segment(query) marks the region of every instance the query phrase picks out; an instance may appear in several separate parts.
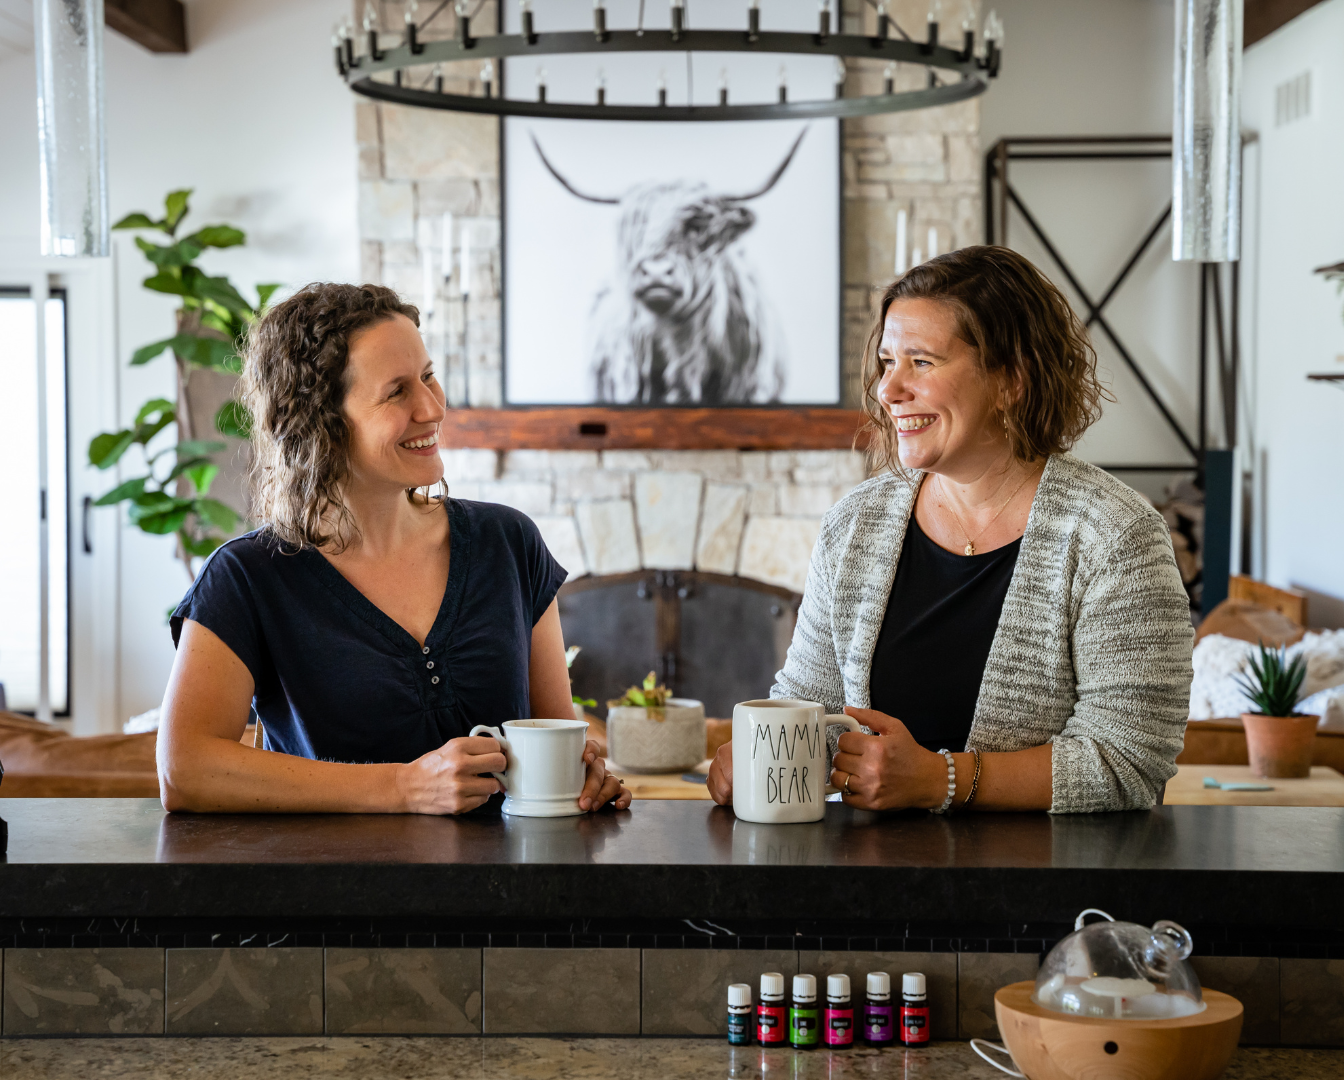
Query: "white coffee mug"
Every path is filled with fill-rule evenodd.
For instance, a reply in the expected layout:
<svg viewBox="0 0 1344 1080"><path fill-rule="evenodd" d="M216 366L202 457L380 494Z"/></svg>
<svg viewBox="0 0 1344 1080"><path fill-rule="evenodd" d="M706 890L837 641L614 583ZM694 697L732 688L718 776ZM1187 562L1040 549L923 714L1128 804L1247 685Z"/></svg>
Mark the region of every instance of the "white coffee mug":
<svg viewBox="0 0 1344 1080"><path fill-rule="evenodd" d="M500 727L476 724L468 735L489 734L499 742L506 759L506 771L491 774L504 786L506 797L501 809L504 814L523 817L557 817L584 814L578 802L585 781L586 767L583 759L588 723L571 719L524 719L504 722Z"/></svg>
<svg viewBox="0 0 1344 1080"><path fill-rule="evenodd" d="M817 821L825 816L825 795L836 790L828 785L826 729L831 726L842 726L852 731L860 730L859 722L845 715L827 715L821 703L786 699L760 699L737 704L734 709L732 739L733 771L733 808L738 819L763 823L787 823Z"/></svg>

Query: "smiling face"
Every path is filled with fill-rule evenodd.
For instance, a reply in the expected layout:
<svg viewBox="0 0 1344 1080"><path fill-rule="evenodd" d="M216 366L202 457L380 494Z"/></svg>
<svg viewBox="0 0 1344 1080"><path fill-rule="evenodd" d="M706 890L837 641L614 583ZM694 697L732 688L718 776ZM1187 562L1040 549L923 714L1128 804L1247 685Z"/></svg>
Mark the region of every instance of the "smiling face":
<svg viewBox="0 0 1344 1080"><path fill-rule="evenodd" d="M439 455L438 434L445 415L445 399L417 327L405 317L397 314L358 331L350 338L343 410L350 431L349 464L351 482L359 486L394 487L403 490L434 485L443 477L443 464Z"/></svg>
<svg viewBox="0 0 1344 1080"><path fill-rule="evenodd" d="M1002 396L999 383L982 370L976 348L958 336L956 315L950 306L930 299L894 300L888 309L878 350L881 373L877 397L897 428L899 459L904 468L945 474L953 479L973 474L1002 458L1009 448L999 416Z"/></svg>

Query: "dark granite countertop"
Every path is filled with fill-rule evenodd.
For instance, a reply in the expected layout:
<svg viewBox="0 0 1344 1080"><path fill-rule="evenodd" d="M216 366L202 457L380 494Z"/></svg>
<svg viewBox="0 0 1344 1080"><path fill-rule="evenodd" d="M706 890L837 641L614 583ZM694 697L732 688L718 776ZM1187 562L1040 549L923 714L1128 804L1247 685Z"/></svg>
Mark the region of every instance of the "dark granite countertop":
<svg viewBox="0 0 1344 1080"><path fill-rule="evenodd" d="M640 802L631 811L549 821L480 814L458 819L409 816L220 816L165 814L155 800L12 799L0 802L9 830L7 861L0 865L0 916L331 917L857 919L879 911L886 919L1063 922L1096 903L1148 922L1161 916L1191 923L1260 924L1287 918L1296 927L1336 927L1344 900L1344 808L1175 806L1144 812L1070 816L972 814L942 818L920 812L881 816L830 805L824 823L766 826L737 821L731 811L701 802Z"/></svg>

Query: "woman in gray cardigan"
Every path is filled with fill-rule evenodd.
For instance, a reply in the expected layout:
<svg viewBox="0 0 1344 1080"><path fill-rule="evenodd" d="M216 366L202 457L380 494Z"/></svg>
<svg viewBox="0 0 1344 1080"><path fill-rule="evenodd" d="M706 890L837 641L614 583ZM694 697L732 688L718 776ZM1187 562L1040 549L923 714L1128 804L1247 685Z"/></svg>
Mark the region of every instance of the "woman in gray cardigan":
<svg viewBox="0 0 1344 1080"><path fill-rule="evenodd" d="M851 806L867 809L1106 811L1150 807L1174 772L1188 712L1194 630L1164 520L1142 497L1109 475L1067 453L1101 412L1095 353L1066 299L1028 260L1005 248L971 247L938 257L910 271L887 288L865 358L865 394L872 448L883 471L851 492L827 513L814 550L794 638L771 697L812 700L857 718L868 732L840 734L831 779ZM731 744L721 749L710 771L710 791L721 805L732 798Z"/></svg>

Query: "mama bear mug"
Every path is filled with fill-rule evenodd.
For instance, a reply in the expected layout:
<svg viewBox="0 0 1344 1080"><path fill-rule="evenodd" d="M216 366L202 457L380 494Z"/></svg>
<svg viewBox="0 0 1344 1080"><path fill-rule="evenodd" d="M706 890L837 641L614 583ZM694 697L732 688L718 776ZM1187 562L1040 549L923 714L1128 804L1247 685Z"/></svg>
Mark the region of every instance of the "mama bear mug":
<svg viewBox="0 0 1344 1080"><path fill-rule="evenodd" d="M844 715L826 715L823 706L814 702L784 699L760 699L737 704L734 709L732 736L733 772L733 810L740 820L764 823L788 823L817 821L824 817L826 794L836 789L828 787L826 728L839 725L853 731L861 730L858 721Z"/></svg>
<svg viewBox="0 0 1344 1080"><path fill-rule="evenodd" d="M506 757L506 771L492 774L505 787L506 797L501 809L504 814L522 817L557 817L584 814L578 803L586 773L583 755L588 723L570 719L525 719L508 721L497 727L476 724L468 735L489 734L499 742Z"/></svg>

